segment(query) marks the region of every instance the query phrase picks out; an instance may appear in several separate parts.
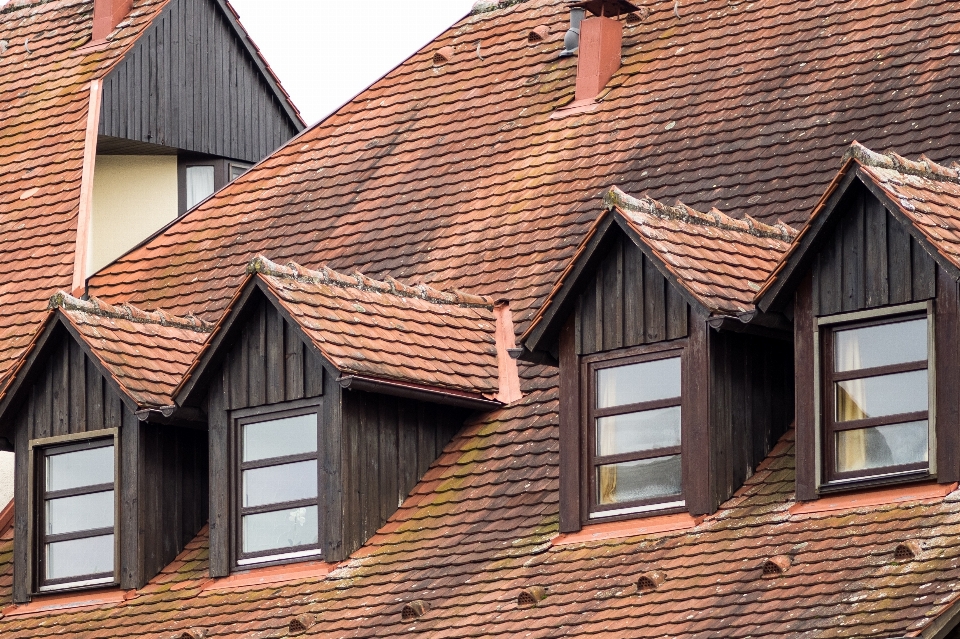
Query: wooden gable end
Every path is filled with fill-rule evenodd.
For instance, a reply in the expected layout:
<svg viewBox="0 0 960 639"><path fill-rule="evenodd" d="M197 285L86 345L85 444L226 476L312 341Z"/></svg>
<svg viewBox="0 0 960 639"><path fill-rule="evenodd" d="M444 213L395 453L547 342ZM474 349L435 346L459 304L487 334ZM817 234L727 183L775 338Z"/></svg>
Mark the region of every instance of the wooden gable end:
<svg viewBox="0 0 960 639"><path fill-rule="evenodd" d="M616 236L610 243L606 255L579 295L576 307L576 346L578 356L687 337L690 306L679 291L667 280L654 263L638 246L621 232L615 230Z"/></svg>
<svg viewBox="0 0 960 639"><path fill-rule="evenodd" d="M813 314L822 316L927 300L936 297L936 262L900 222L858 181L849 190L835 212L833 221L811 261Z"/></svg>
<svg viewBox="0 0 960 639"><path fill-rule="evenodd" d="M250 162L259 161L299 132L302 125L234 27L226 10L217 0L172 0L145 31L131 49L104 79L99 135Z"/></svg>

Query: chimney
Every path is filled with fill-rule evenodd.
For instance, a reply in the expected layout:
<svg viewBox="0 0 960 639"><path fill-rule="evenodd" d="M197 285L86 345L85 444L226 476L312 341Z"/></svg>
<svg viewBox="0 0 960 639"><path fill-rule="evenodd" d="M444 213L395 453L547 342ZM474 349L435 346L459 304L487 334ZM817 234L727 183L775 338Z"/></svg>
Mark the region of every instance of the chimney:
<svg viewBox="0 0 960 639"><path fill-rule="evenodd" d="M93 25L92 41L97 42L105 40L106 38L128 14L132 8L133 0L94 0Z"/></svg>
<svg viewBox="0 0 960 639"><path fill-rule="evenodd" d="M622 40L622 25L619 19L620 15L638 11L637 7L625 0L588 0L571 3L571 27L565 38L565 50L561 53L561 57L567 56L578 50L579 55L575 102L591 101L599 95L621 64ZM585 12L589 12L592 16L584 19Z"/></svg>

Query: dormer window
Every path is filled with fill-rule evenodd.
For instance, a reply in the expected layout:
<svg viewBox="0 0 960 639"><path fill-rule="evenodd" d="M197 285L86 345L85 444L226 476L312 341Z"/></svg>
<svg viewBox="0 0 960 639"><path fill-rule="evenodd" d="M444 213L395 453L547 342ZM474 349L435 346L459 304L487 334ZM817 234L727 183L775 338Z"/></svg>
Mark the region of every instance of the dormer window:
<svg viewBox="0 0 960 639"><path fill-rule="evenodd" d="M590 478L592 499L591 518L682 507L681 446L681 368L680 351L675 350L625 359L604 359L590 365L591 396L593 409L589 419L591 437L593 441Z"/></svg>
<svg viewBox="0 0 960 639"><path fill-rule="evenodd" d="M315 407L300 410L259 414L236 419L237 450L239 455L237 484L240 493L236 565L241 566L320 555L319 521L320 517L318 473L319 410Z"/></svg>
<svg viewBox="0 0 960 639"><path fill-rule="evenodd" d="M107 433L106 437L90 439L88 434L79 442L74 435L31 442L33 465L39 471L36 484L39 488L36 516L38 547L36 558L39 592L115 583L115 515L117 506L115 486L116 462L114 433Z"/></svg>
<svg viewBox="0 0 960 639"><path fill-rule="evenodd" d="M822 318L824 365L824 451L825 479L827 483L928 472L934 438L930 416L931 369L928 365L931 321L924 315L887 315L858 322L843 322L843 318Z"/></svg>

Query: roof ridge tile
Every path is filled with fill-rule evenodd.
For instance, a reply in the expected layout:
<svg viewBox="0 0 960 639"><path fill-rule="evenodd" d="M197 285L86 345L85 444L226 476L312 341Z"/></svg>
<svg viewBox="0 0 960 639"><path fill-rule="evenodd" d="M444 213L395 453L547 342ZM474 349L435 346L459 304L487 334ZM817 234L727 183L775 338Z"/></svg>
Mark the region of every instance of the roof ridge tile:
<svg viewBox="0 0 960 639"><path fill-rule="evenodd" d="M441 291L424 284L406 285L389 276L384 280L376 280L356 271L353 275L346 275L324 266L317 270L309 269L293 262L285 266L276 263L259 254L247 265L247 274L258 274L316 284L323 284L374 292L401 297L422 299L431 303L455 305L465 307L480 307L492 309L494 305L493 301L486 297L470 294L457 290Z"/></svg>
<svg viewBox="0 0 960 639"><path fill-rule="evenodd" d="M741 219L732 218L714 207L707 213L700 212L684 204L678 200L675 206L669 206L646 195L638 197L630 196L615 186L611 186L604 195L604 203L607 209L619 208L623 210L651 215L663 219L670 219L688 223L745 233L760 237L777 239L789 243L795 238L798 232L780 220L773 226L763 223L748 215Z"/></svg>
<svg viewBox="0 0 960 639"><path fill-rule="evenodd" d="M925 155L921 155L919 160L914 161L892 152L886 154L874 151L854 140L844 155L843 162L853 159L863 165L876 168L893 170L903 174L912 175L932 180L943 181L960 184L960 166L955 161L952 167L948 167L935 162Z"/></svg>
<svg viewBox="0 0 960 639"><path fill-rule="evenodd" d="M153 324L205 333L212 331L214 325L191 314L184 317L173 315L161 310L155 311L146 311L127 303L117 306L109 304L95 297L85 300L77 298L63 291L59 291L49 301L48 308L78 311L87 314L116 319L121 319L144 324Z"/></svg>

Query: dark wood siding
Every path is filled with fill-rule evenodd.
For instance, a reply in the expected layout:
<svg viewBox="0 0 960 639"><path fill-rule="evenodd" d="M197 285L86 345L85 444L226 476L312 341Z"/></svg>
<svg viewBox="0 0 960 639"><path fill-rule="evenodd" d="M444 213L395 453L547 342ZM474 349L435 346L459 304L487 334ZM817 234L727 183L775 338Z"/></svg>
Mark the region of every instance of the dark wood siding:
<svg viewBox="0 0 960 639"><path fill-rule="evenodd" d="M120 501L119 539L121 587L141 588L178 554L206 522L206 438L204 433L171 426L158 426L141 422L64 328L59 328L45 345L43 357L37 361L14 417L16 455L15 594L17 601L27 601L31 587L27 576L29 561L28 525L30 509L27 497L29 440L118 428L120 432L116 454L120 456L120 475L117 488Z"/></svg>
<svg viewBox="0 0 960 639"><path fill-rule="evenodd" d="M833 232L829 233L813 260L813 311L816 317L931 299L936 296L936 265L932 258L894 217L862 185L851 189L841 206Z"/></svg>
<svg viewBox="0 0 960 639"><path fill-rule="evenodd" d="M104 81L100 127L101 135L252 162L257 162L298 133L298 124L291 120L279 98L264 78L258 67L215 0L172 0Z"/></svg>
<svg viewBox="0 0 960 639"><path fill-rule="evenodd" d="M687 337L689 307L681 295L632 241L620 235L611 245L609 253L579 297L576 310L577 316L576 348L578 354L585 355Z"/></svg>
<svg viewBox="0 0 960 639"><path fill-rule="evenodd" d="M413 489L462 425L466 415L462 409L425 403L408 399L349 390L342 393L342 416L344 543L349 553L358 548L381 527Z"/></svg>
<svg viewBox="0 0 960 639"><path fill-rule="evenodd" d="M710 342L710 380L713 463L716 473L713 489L714 508L734 494L742 485L790 426L793 419L793 350L791 342L750 334L726 332L712 332Z"/></svg>
<svg viewBox="0 0 960 639"><path fill-rule="evenodd" d="M230 484L222 478L230 476L230 412L322 397L322 449L320 453L322 502L321 530L324 560L340 561L362 545L394 512L463 423L466 411L387 396L343 390L337 382L337 373L326 369L321 359L300 338L295 328L258 292L250 298L228 341L220 370L211 377L207 403L210 432L210 495L211 575L220 577L230 573L231 505Z"/></svg>

